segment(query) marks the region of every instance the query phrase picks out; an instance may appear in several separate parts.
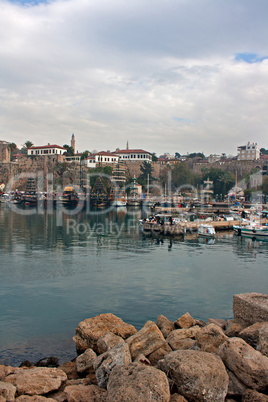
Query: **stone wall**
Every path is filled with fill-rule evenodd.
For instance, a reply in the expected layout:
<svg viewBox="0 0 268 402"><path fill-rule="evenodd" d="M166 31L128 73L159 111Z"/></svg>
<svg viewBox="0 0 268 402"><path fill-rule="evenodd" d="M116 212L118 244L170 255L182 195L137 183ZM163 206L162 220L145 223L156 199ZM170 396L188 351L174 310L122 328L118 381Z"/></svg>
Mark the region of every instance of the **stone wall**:
<svg viewBox="0 0 268 402"><path fill-rule="evenodd" d="M6 163L10 162L10 158L11 152L9 147L8 144L0 144L0 163Z"/></svg>
<svg viewBox="0 0 268 402"><path fill-rule="evenodd" d="M229 172L233 173L237 172L238 179L240 179L247 173L251 173L252 169L257 168L262 169L266 164L267 166L267 161L241 161L233 160L235 161L231 161L225 162L219 161L212 163L194 163L193 168L194 173L198 173L201 174L204 170L205 169L209 169L214 168L219 169L225 172Z"/></svg>

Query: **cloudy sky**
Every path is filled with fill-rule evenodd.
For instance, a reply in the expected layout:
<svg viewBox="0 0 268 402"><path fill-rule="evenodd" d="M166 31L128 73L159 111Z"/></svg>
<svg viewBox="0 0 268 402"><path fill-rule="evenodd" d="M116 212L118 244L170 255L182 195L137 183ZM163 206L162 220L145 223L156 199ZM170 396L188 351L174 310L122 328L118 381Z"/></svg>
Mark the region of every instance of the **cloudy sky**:
<svg viewBox="0 0 268 402"><path fill-rule="evenodd" d="M125 148L128 140L130 148L141 148L159 154L166 152L195 152L236 154L236 146L256 141L261 147L268 148L268 0L86 0L22 1L0 0L0 139L14 142L20 146L28 139L36 145L43 145L49 142L61 145L70 143L71 133L75 133L77 150L114 150L118 147Z"/></svg>

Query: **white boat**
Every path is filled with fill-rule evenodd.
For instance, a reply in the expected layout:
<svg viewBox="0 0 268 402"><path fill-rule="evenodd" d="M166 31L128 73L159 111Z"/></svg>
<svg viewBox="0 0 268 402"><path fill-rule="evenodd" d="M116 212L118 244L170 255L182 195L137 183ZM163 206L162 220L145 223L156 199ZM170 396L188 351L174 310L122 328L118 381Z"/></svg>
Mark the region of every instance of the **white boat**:
<svg viewBox="0 0 268 402"><path fill-rule="evenodd" d="M210 237L211 238L215 237L215 228L211 225L205 224L201 224L203 225L199 225L198 230L198 235L206 237Z"/></svg>
<svg viewBox="0 0 268 402"><path fill-rule="evenodd" d="M233 228L236 234L241 235L243 235L255 237L267 237L268 235L268 227L267 225L263 225L257 224L254 222L248 222L245 226L241 225L234 225Z"/></svg>

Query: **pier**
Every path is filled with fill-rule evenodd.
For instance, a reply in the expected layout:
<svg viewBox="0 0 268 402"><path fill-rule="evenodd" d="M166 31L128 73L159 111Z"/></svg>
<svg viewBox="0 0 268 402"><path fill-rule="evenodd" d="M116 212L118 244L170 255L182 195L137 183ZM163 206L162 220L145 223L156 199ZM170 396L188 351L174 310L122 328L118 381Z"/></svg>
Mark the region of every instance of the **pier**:
<svg viewBox="0 0 268 402"><path fill-rule="evenodd" d="M241 223L238 221L201 221L196 222L182 222L175 224L170 225L169 223L160 224L151 222L144 222L142 227L144 232L158 233L168 235L181 236L187 233L197 232L199 226L203 224L208 224L214 227L216 232L224 230L232 230L234 225L238 225Z"/></svg>

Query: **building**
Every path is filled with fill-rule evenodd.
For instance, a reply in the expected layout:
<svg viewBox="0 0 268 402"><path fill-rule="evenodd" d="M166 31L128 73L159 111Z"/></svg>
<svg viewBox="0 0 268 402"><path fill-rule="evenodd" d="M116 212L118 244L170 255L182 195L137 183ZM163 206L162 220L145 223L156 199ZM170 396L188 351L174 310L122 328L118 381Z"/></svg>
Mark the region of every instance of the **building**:
<svg viewBox="0 0 268 402"><path fill-rule="evenodd" d="M5 163L10 162L11 152L9 145L9 143L5 141L0 141L0 162L1 162Z"/></svg>
<svg viewBox="0 0 268 402"><path fill-rule="evenodd" d="M75 138L74 134L72 134L71 141L71 147L73 148L74 154L75 152L75 148L76 150L75 145Z"/></svg>
<svg viewBox="0 0 268 402"><path fill-rule="evenodd" d="M237 160L241 161L244 160L256 160L260 159L260 149L257 144L258 143L252 143L248 142L247 145L242 146L238 146L237 149L238 154L237 156Z"/></svg>
<svg viewBox="0 0 268 402"><path fill-rule="evenodd" d="M97 166L112 165L119 162L120 157L114 153L103 151L90 155L86 158L82 160L82 164L90 168L93 168Z"/></svg>
<svg viewBox="0 0 268 402"><path fill-rule="evenodd" d="M89 155L87 158L83 159L82 158L81 164L87 167L88 168L95 168L96 166L96 160L95 155Z"/></svg>
<svg viewBox="0 0 268 402"><path fill-rule="evenodd" d="M220 161L222 157L222 155L212 154L210 155L209 155L207 159L209 163L214 163Z"/></svg>
<svg viewBox="0 0 268 402"><path fill-rule="evenodd" d="M113 154L119 156L121 160L128 161L133 161L144 162L142 161L152 162L152 154L149 152L145 151L141 149L127 149L123 150L117 149Z"/></svg>
<svg viewBox="0 0 268 402"><path fill-rule="evenodd" d="M59 155L63 155L66 150L66 149L60 146L56 145L51 145L49 142L48 145L42 146L34 146L27 148L27 155L30 156L40 156Z"/></svg>
<svg viewBox="0 0 268 402"><path fill-rule="evenodd" d="M81 155L83 154L80 153L76 153L76 154L69 156L65 156L65 161L69 163L80 163L81 159Z"/></svg>

